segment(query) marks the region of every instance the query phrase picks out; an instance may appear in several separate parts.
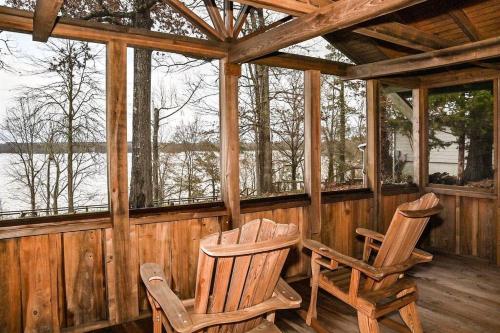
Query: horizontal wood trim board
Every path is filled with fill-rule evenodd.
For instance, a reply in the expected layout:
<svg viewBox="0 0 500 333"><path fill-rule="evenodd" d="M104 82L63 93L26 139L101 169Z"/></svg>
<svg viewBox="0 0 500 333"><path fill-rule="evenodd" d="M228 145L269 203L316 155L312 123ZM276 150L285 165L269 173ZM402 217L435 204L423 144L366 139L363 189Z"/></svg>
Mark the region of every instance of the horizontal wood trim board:
<svg viewBox="0 0 500 333"><path fill-rule="evenodd" d="M25 237L69 232L103 229L112 228L110 218L100 218L102 219L82 220L78 221L58 222L38 224L19 225L8 227L0 227L0 240L5 239Z"/></svg>
<svg viewBox="0 0 500 333"><path fill-rule="evenodd" d="M420 191L419 187L415 185L416 186L400 186L396 185L384 186L384 184L381 188L381 194L384 196L388 196L402 194L406 194L419 193Z"/></svg>
<svg viewBox="0 0 500 333"><path fill-rule="evenodd" d="M374 193L370 190L362 189L364 190L359 190L331 192L323 192L321 198L321 204L328 204L342 202L353 201L357 200L370 199L374 197Z"/></svg>
<svg viewBox="0 0 500 333"><path fill-rule="evenodd" d="M428 186L424 188L424 192L432 192L438 194L442 194L461 197L478 198L496 200L497 198L496 194L494 193L483 192L470 190L464 190L452 188L445 188L432 186Z"/></svg>

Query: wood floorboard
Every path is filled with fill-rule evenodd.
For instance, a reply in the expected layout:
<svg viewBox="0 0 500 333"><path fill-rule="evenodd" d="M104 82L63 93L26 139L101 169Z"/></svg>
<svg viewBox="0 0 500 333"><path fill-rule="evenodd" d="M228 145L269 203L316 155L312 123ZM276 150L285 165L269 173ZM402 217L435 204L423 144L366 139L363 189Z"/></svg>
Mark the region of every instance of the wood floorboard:
<svg viewBox="0 0 500 333"><path fill-rule="evenodd" d="M418 310L421 316L425 333L493 333L500 332L500 268L489 264L481 259L444 254L436 254L433 262L414 269L410 273L417 281L419 292ZM327 331L333 333L358 333L356 313L347 305L323 292L319 294L318 311L318 320ZM295 311L280 311L277 316L277 324L284 333L315 333L312 329L308 327ZM111 333L120 332L141 333L152 332L150 320L143 320L139 322L98 331L100 333ZM292 285L303 297L303 303L302 308L307 309L310 291L308 281L301 281ZM381 325L381 333L396 333L396 331ZM402 323L401 318L396 314L389 318Z"/></svg>

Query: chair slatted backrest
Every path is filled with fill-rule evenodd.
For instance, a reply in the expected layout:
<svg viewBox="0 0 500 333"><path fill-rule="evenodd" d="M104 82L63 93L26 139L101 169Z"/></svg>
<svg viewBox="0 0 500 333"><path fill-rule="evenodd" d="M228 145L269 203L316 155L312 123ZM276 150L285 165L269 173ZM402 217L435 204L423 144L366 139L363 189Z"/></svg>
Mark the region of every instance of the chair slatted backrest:
<svg viewBox="0 0 500 333"><path fill-rule="evenodd" d="M250 255L215 257L209 256L203 249L218 247L222 248L230 246L233 252L240 247L235 245L246 246L251 243L257 246L263 242L278 238L299 239L298 229L295 225L281 224L265 219L250 222L237 229L218 234L211 235L201 240L198 266L194 312L200 314L229 312L247 308L263 302L271 297L279 280L280 274L290 249L290 244L286 244L272 251L257 252ZM243 323L210 327L208 333L244 332L260 324L260 319L254 319Z"/></svg>
<svg viewBox="0 0 500 333"><path fill-rule="evenodd" d="M434 193L428 193L417 200L400 205L396 211L376 257L372 265L378 268L396 265L404 262L409 259L417 244L430 218L430 214L425 214L425 212L430 212L434 209L438 209L439 205L439 199ZM391 285L398 280L397 274L386 278L380 282L376 282L372 280L367 281L365 288L377 290ZM417 216L429 215L424 217Z"/></svg>

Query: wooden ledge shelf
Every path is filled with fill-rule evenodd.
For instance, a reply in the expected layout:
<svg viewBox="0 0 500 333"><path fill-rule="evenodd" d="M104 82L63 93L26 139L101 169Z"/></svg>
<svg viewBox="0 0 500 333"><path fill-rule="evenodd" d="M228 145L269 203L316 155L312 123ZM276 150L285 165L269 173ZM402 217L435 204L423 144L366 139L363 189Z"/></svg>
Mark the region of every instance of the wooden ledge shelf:
<svg viewBox="0 0 500 333"><path fill-rule="evenodd" d="M365 188L361 189L357 189L337 191L322 192L321 204L326 204L335 203L345 201L359 200L366 199L370 199L374 197L374 193L370 189Z"/></svg>

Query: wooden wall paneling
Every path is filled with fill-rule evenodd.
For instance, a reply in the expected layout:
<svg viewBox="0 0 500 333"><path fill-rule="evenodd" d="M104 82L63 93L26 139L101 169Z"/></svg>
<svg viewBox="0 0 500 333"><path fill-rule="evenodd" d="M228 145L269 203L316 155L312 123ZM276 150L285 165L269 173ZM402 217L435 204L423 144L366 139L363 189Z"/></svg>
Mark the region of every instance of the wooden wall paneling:
<svg viewBox="0 0 500 333"><path fill-rule="evenodd" d="M459 231L460 235L460 254L465 255L473 255L475 250L473 247L474 243L473 240L475 235L473 235L474 231L474 225L477 225L477 218L478 210L477 199L473 198L461 197L460 200L460 227Z"/></svg>
<svg viewBox="0 0 500 333"><path fill-rule="evenodd" d="M352 248L352 253L349 254L357 258L361 258L363 253L364 239L357 237L356 228L360 228L373 229L371 211L372 200L366 199L360 200L352 201L353 205L353 209L352 216L353 226L350 228L351 232L350 236L353 241Z"/></svg>
<svg viewBox="0 0 500 333"><path fill-rule="evenodd" d="M308 223L311 229L311 238L316 239L320 239L321 227L321 127L321 72L316 70L310 70L305 72L304 98L305 108L305 119L304 126L305 130L304 147L304 158L305 162L304 179L304 183L305 191L308 195L311 202L307 209L307 215Z"/></svg>
<svg viewBox="0 0 500 333"><path fill-rule="evenodd" d="M380 165L379 155L380 143L379 95L380 83L376 80L369 80L367 83L367 161L367 176L368 186L374 193L373 213L374 229L379 231L381 227L380 224L382 220L382 217L380 209L381 205L381 187L379 171Z"/></svg>
<svg viewBox="0 0 500 333"><path fill-rule="evenodd" d="M500 265L500 170L499 172L500 166L500 78L493 79L494 109L494 137L495 153L494 157L495 157L494 163L495 167L495 186L497 198L496 203L495 211L496 215L495 222L495 232L496 236L495 243L494 255L496 258L496 262L499 267Z"/></svg>
<svg viewBox="0 0 500 333"><path fill-rule="evenodd" d="M107 45L106 88L107 96L107 132L108 154L108 177L112 231L112 255L106 258L114 261L113 268L114 275L109 277L108 283L115 283L114 294L116 301L116 320L120 322L137 317L139 313L138 300L138 274L135 269L134 254L131 245L131 232L136 231L131 229L129 217L127 153L128 153L127 138L127 100L126 96L127 90L127 48L125 43L120 41L110 41Z"/></svg>
<svg viewBox="0 0 500 333"><path fill-rule="evenodd" d="M51 246L48 235L39 236L20 238L20 268L22 299L22 308L23 328L24 332L60 332L59 319L59 311L53 311L59 307L57 293L57 289L54 290L56 283L58 266L51 259L51 252L56 249Z"/></svg>
<svg viewBox="0 0 500 333"><path fill-rule="evenodd" d="M482 258L486 258L492 262L495 262L495 243L496 239L495 228L496 221L495 206L495 200L482 199L478 199L478 212L479 214L477 219L478 223L477 238L477 256Z"/></svg>
<svg viewBox="0 0 500 333"><path fill-rule="evenodd" d="M456 250L456 235L457 231L456 224L456 197L447 195L439 195L440 203L443 206L443 210L436 216L431 218L428 228L429 228L429 233L427 242L428 246L441 249L450 253L454 253Z"/></svg>
<svg viewBox="0 0 500 333"><path fill-rule="evenodd" d="M23 332L22 313L23 309L21 299L21 276L19 252L19 239L0 240L0 304L5 305L0 308L0 326L7 332L18 333Z"/></svg>
<svg viewBox="0 0 500 333"><path fill-rule="evenodd" d="M66 303L65 281L64 264L63 233L57 234L49 234L50 254L49 258L51 267L53 267L51 270L52 294L57 300L57 302L52 302L52 309L53 313L57 313L57 318L53 315L54 325L58 319L59 327L67 327L67 313L65 305ZM101 305L105 307L105 304Z"/></svg>
<svg viewBox="0 0 500 333"><path fill-rule="evenodd" d="M240 226L240 212L239 155L240 151L238 105L238 80L241 75L241 66L238 64L229 63L226 57L220 60L219 72L220 70L220 125L221 145L220 149L221 153L221 196L229 212L230 220L234 228Z"/></svg>
<svg viewBox="0 0 500 333"><path fill-rule="evenodd" d="M105 297L106 293L104 285L104 272L102 234L102 230L94 230L90 231L65 233L63 236L64 260L64 273L65 293L67 317L67 326L77 326L92 322L106 319L106 301Z"/></svg>

